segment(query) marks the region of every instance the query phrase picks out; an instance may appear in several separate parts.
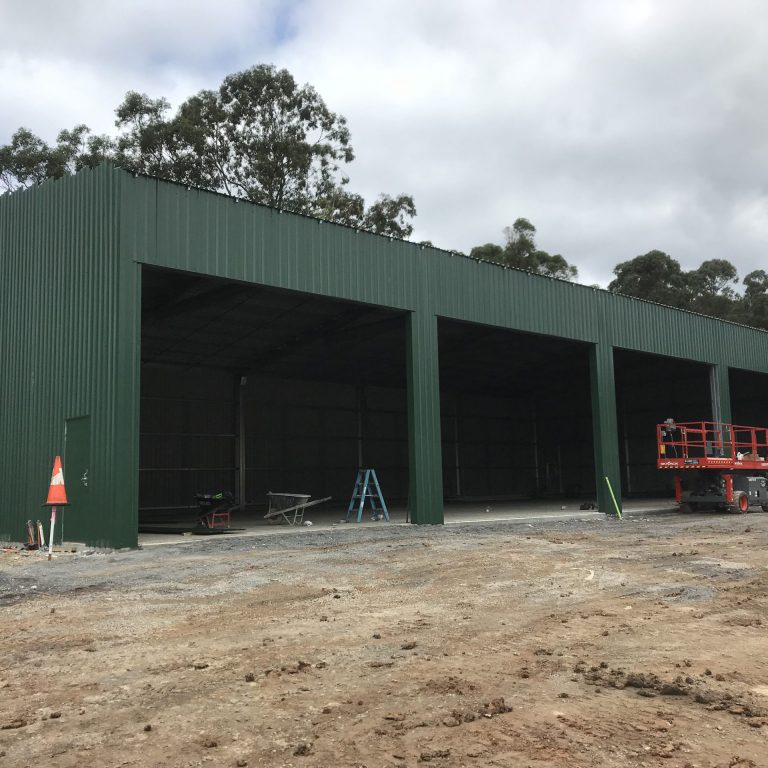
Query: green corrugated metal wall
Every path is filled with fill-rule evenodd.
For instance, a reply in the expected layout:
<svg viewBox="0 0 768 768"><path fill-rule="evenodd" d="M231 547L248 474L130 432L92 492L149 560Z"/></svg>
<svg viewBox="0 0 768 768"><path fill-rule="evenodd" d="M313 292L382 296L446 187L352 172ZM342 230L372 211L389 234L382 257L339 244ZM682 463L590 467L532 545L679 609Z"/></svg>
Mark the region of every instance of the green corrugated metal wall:
<svg viewBox="0 0 768 768"><path fill-rule="evenodd" d="M543 278L423 247L240 202L221 196L151 179L123 174L123 241L133 259L149 264L291 289L496 326L706 362L768 373L768 333L571 283Z"/></svg>
<svg viewBox="0 0 768 768"><path fill-rule="evenodd" d="M93 497L99 512L79 533L92 542L135 543L138 412L139 304L138 265L143 263L412 311L408 327L411 496L418 522L440 522L442 479L436 321L437 316L592 342L593 410L597 475L607 474L619 485L612 347L618 347L716 364L723 418L728 416L728 366L768 373L768 334L586 287L533 276L419 246L372 235L104 167L42 188L0 199L2 257L3 387L4 401L14 405L0 416L4 439L0 477L8 506L0 511L0 535L18 538L9 506L31 510L44 493L51 454L60 449L62 419L88 409L93 420L94 472ZM47 359L58 332L61 352Z"/></svg>
<svg viewBox="0 0 768 768"><path fill-rule="evenodd" d="M133 349L137 316L135 265L119 261L117 207L120 177L106 167L0 199L0 302L2 407L0 411L0 539L21 540L25 519L45 518L41 505L46 496L54 455L65 453L64 426L66 418L90 416L91 457L88 520L74 509L64 515L67 540L87 540L96 545L129 546L136 543L135 374ZM67 476L69 486L77 479Z"/></svg>

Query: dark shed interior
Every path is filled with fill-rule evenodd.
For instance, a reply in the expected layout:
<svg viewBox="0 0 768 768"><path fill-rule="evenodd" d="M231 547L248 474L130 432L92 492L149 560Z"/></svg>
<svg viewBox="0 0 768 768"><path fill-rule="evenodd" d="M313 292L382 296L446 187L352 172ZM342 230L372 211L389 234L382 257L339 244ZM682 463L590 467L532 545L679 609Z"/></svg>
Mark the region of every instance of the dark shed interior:
<svg viewBox="0 0 768 768"><path fill-rule="evenodd" d="M165 270L143 269L140 482L140 524L180 519L195 505L194 494L229 491L249 505L263 507L268 491L307 493L314 497L331 496L340 503L348 501L358 465L375 467L388 500L406 499L408 480L408 463L405 388L405 314L364 305Z"/></svg>
<svg viewBox="0 0 768 768"><path fill-rule="evenodd" d="M557 338L441 319L438 326L439 336L444 494L446 499L532 498L549 496L594 497L594 464L592 434L588 345Z"/></svg>
<svg viewBox="0 0 768 768"><path fill-rule="evenodd" d="M228 491L254 508L263 508L268 491L308 493L315 497L332 496L340 508L346 506L358 467L375 467L388 502L405 503L408 491L408 443L405 368L405 313L299 293L146 267L142 279L140 524L182 520L195 506L195 494ZM594 496L594 476L588 356L589 345L440 319L439 332L444 493L446 500Z"/></svg>
<svg viewBox="0 0 768 768"><path fill-rule="evenodd" d="M768 427L768 383L768 375L739 369L730 369L729 378L732 408L732 420L734 424L745 426Z"/></svg>
<svg viewBox="0 0 768 768"><path fill-rule="evenodd" d="M195 508L195 494L228 491L251 507L263 508L269 490L333 497L338 507L346 507L358 467L375 467L388 502L405 503L408 492L408 437L406 395L406 314L377 307L145 266L142 278L140 524L179 520ZM592 501L595 487L588 344L444 319L438 321L444 497L445 501L561 497ZM670 416L679 421L712 419L709 366L618 349L614 356L623 492L625 496L669 495L673 479L655 469L655 424ZM735 371L731 375L735 420L762 423L760 387L766 377Z"/></svg>
<svg viewBox="0 0 768 768"><path fill-rule="evenodd" d="M674 473L657 469L656 425L671 417L677 422L712 420L712 399L710 385L710 366L690 361L624 350L614 350L614 364L617 398L617 418L623 495L629 497L671 496L674 491Z"/></svg>

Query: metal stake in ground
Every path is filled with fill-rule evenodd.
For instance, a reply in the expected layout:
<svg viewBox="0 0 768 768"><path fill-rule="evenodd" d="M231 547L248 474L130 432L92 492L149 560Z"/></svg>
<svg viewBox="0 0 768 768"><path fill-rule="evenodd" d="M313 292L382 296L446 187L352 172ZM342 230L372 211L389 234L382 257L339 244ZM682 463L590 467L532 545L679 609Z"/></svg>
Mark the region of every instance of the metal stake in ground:
<svg viewBox="0 0 768 768"><path fill-rule="evenodd" d="M621 512L618 504L612 487L609 479L606 475L604 478L611 496L615 509L617 518L622 519Z"/></svg>
<svg viewBox="0 0 768 768"><path fill-rule="evenodd" d="M51 561L53 549L54 531L56 519L57 507L62 507L68 504L66 493L63 470L60 455L55 457L53 468L46 505L51 507L51 521L48 560Z"/></svg>

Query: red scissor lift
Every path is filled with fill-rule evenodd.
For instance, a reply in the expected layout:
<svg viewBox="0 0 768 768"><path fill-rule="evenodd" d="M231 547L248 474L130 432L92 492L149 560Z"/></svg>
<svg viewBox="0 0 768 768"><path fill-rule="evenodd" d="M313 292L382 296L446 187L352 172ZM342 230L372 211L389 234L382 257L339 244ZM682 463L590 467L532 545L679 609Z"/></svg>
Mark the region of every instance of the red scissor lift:
<svg viewBox="0 0 768 768"><path fill-rule="evenodd" d="M692 511L707 508L745 513L752 507L759 507L768 513L768 459L768 428L743 426L720 422L695 422L675 423L670 420L657 426L657 468L686 471L675 476L675 496L683 511Z"/></svg>

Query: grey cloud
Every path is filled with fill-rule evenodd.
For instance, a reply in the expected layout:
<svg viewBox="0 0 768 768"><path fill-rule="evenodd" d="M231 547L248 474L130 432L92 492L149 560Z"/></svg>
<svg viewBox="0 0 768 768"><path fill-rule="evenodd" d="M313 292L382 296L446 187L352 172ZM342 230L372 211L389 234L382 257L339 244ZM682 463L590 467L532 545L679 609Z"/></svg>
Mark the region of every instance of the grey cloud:
<svg viewBox="0 0 768 768"><path fill-rule="evenodd" d="M462 250L487 241L501 241L501 229L523 215L538 226L540 245L577 263L586 281L608 282L614 264L655 247L666 250L690 268L706 258L729 257L743 274L765 265L768 230L768 77L768 6L756 0L706 4L689 0L618 3L603 0L524 2L437 2L313 0L297 3L231 1L104 4L88 1L50 2L1 5L0 16L5 41L0 61L0 142L22 121L45 134L81 119L103 130L111 125L112 111L128 87L179 100L203 87L215 87L226 73L265 60L289 68L300 81L313 83L332 108L347 116L358 158L350 170L352 188L371 198L381 191L413 193L419 210L415 237Z"/></svg>
<svg viewBox="0 0 768 768"><path fill-rule="evenodd" d="M7 2L0 6L0 24L6 40L13 40L12 48L33 59L61 60L86 63L92 67L109 72L119 69L128 69L132 71L178 69L190 71L205 67L209 70L221 59L227 60L233 51L238 53L246 46L262 47L270 43L274 34L273 20L277 17L278 0L222 0L214 3L209 0L184 0L180 2L164 2L160 0L133 0L127 3L97 2L93 0L37 0L33 2Z"/></svg>

